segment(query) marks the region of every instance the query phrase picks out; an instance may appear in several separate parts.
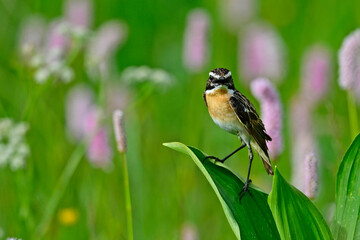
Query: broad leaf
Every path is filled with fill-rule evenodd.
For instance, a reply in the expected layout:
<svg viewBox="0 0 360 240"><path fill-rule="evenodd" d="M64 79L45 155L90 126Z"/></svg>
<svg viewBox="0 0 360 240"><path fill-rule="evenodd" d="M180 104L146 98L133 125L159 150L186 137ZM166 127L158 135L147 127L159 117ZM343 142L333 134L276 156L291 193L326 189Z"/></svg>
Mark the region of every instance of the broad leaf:
<svg viewBox="0 0 360 240"><path fill-rule="evenodd" d="M336 189L336 202L334 218L332 227L335 239L360 239L360 222L359 218L360 206L360 141L360 135L358 135L346 153L338 171Z"/></svg>
<svg viewBox="0 0 360 240"><path fill-rule="evenodd" d="M229 223L237 238L240 239L280 239L274 220L267 202L267 194L256 188L252 184L250 191L253 197L247 194L243 197L240 204L239 198L239 194L244 185L244 181L234 174L231 170L221 163L215 163L211 160L205 160L203 163L199 160L203 160L205 156L202 152L197 149L187 146L181 143L164 143L165 146L186 154L192 158L195 163L199 168L206 178L215 192L222 206Z"/></svg>
<svg viewBox="0 0 360 240"><path fill-rule="evenodd" d="M333 239L333 237L326 222L321 214L312 202L301 192L291 185L287 183L285 179L281 175L278 169L276 167L273 182L273 187L268 199L269 204L272 212L281 237L281 239Z"/></svg>

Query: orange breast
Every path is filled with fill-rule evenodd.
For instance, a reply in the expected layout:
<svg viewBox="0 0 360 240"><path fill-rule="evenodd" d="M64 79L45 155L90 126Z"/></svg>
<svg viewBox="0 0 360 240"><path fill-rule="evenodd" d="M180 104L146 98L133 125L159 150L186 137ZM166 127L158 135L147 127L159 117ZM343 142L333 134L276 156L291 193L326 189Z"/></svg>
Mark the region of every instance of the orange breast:
<svg viewBox="0 0 360 240"><path fill-rule="evenodd" d="M227 89L219 89L207 94L206 95L206 100L208 107L209 112L212 118L217 121L230 124L239 124L239 121L235 113L230 105L229 98L230 100L231 94L229 94Z"/></svg>

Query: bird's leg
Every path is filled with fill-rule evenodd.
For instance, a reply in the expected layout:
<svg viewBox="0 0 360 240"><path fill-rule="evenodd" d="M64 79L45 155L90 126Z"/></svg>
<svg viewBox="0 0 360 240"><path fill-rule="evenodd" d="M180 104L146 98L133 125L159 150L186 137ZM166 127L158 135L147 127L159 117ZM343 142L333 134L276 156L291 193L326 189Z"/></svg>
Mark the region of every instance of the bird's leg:
<svg viewBox="0 0 360 240"><path fill-rule="evenodd" d="M246 146L246 145L244 142L240 147L233 152L231 153L227 156L221 160L219 161L223 163L229 158L237 152Z"/></svg>
<svg viewBox="0 0 360 240"><path fill-rule="evenodd" d="M222 159L220 159L214 156L206 156L203 161L205 161L205 159L214 159L216 161L223 163L230 157L240 150L246 146L246 145L244 142L240 147L233 152L229 154L229 155Z"/></svg>
<svg viewBox="0 0 360 240"><path fill-rule="evenodd" d="M253 156L252 150L250 145L248 146L249 154L249 165L247 177L245 184L243 188L240 192L239 195L239 199L241 203L242 196L243 198L247 191L251 195L252 197L252 195L249 190L249 186L251 182L251 180L249 178L252 164Z"/></svg>

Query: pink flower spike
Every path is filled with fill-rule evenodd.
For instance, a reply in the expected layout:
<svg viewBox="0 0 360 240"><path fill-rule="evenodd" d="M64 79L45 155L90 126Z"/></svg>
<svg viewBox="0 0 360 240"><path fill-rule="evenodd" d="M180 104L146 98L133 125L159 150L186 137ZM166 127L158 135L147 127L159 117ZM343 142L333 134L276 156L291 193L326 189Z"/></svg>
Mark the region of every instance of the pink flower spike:
<svg viewBox="0 0 360 240"><path fill-rule="evenodd" d="M231 32L237 33L241 27L252 19L257 11L258 6L257 1L249 0L218 0L218 4L220 11L222 20L224 27L228 28Z"/></svg>
<svg viewBox="0 0 360 240"><path fill-rule="evenodd" d="M113 124L116 142L117 142L117 148L120 153L122 153L126 152L127 148L127 144L125 131L124 122L124 115L122 111L121 110L117 110L113 112Z"/></svg>
<svg viewBox="0 0 360 240"><path fill-rule="evenodd" d="M99 72L102 77L108 77L108 75L111 57L115 54L116 50L125 42L127 34L127 27L125 23L118 21L113 20L107 22L102 25L96 34L92 40L91 38L90 44L87 50L86 63L87 70L90 76L97 79Z"/></svg>
<svg viewBox="0 0 360 240"><path fill-rule="evenodd" d="M286 71L285 66L285 49L283 41L280 36L270 24L252 24L245 31L243 39L239 38L239 51L238 55L239 59L239 72L242 72L245 78L249 81L258 77L263 77L271 79L279 83L284 77Z"/></svg>
<svg viewBox="0 0 360 240"><path fill-rule="evenodd" d="M198 240L199 238L198 232L196 228L193 224L189 223L185 223L182 225L181 232L181 240Z"/></svg>
<svg viewBox="0 0 360 240"><path fill-rule="evenodd" d="M307 197L311 199L315 198L318 188L318 183L317 162L318 160L315 154L311 152L306 155L306 156L304 160L304 192Z"/></svg>
<svg viewBox="0 0 360 240"><path fill-rule="evenodd" d="M66 32L66 25L64 21L59 19L54 21L50 24L50 25L48 29L47 38L45 48L45 52L46 60L48 63L53 62L57 60L63 56L70 47L70 39Z"/></svg>
<svg viewBox="0 0 360 240"><path fill-rule="evenodd" d="M83 29L86 29L90 27L92 23L92 3L88 0L68 0L65 5L64 8L64 12L65 18L72 26Z"/></svg>
<svg viewBox="0 0 360 240"><path fill-rule="evenodd" d="M312 103L317 102L325 96L328 91L329 82L331 77L331 68L332 70L330 55L329 50L323 46L313 46L307 50L304 56L302 64L302 91L303 97L310 100Z"/></svg>
<svg viewBox="0 0 360 240"><path fill-rule="evenodd" d="M183 59L184 64L187 69L192 72L196 72L201 70L205 65L208 61L209 54L208 39L208 35L210 22L210 18L208 14L205 10L201 9L196 9L191 11L188 15L187 20L187 24L184 36Z"/></svg>
<svg viewBox="0 0 360 240"><path fill-rule="evenodd" d="M346 90L351 90L355 86L360 85L359 80L360 82L360 28L346 37L343 42L339 52L339 86Z"/></svg>
<svg viewBox="0 0 360 240"><path fill-rule="evenodd" d="M99 119L98 112L94 106L94 98L93 93L90 88L83 85L79 85L72 88L69 92L67 96L66 105L66 120L67 130L70 137L77 141L80 141L94 132L97 126Z"/></svg>
<svg viewBox="0 0 360 240"><path fill-rule="evenodd" d="M112 158L112 154L111 149L109 143L109 138L107 130L103 127L101 127L90 142L88 147L87 154L89 161L97 167L101 167L102 168L108 166L111 162Z"/></svg>
<svg viewBox="0 0 360 240"><path fill-rule="evenodd" d="M103 24L98 31L95 37L91 42L89 50L90 55L100 61L105 60L110 57L111 54L125 41L127 33L127 27L123 22L112 20L114 21L109 21Z"/></svg>
<svg viewBox="0 0 360 240"><path fill-rule="evenodd" d="M310 164L312 155L314 155L317 162L317 150L316 143L314 138L313 133L311 122L311 110L309 104L301 98L297 98L292 101L291 107L291 116L292 140L292 167L293 171L292 176L292 183L300 190L305 194L310 197L314 197L316 191L313 191L315 188L313 184L318 184L316 179L316 183L312 183L310 179L315 179L318 177L313 177L316 170L315 166Z"/></svg>
<svg viewBox="0 0 360 240"><path fill-rule="evenodd" d="M273 85L269 80L263 78L259 78L254 80L251 84L251 90L253 94L258 100L261 106L261 117L263 121L266 131L273 141L268 142L269 152L271 158L275 159L282 153L283 149L283 138L282 133L283 123L282 114L283 116L282 104L279 95L277 91Z"/></svg>

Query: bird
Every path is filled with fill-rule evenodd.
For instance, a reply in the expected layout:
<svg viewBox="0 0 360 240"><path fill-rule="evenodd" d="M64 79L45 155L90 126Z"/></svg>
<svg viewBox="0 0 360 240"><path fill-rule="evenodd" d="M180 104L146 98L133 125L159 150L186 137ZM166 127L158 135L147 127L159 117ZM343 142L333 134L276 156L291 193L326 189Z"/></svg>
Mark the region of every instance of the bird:
<svg viewBox="0 0 360 240"><path fill-rule="evenodd" d="M249 190L251 165L253 160L253 149L258 153L268 174L273 175L274 173L272 168L267 145L267 141L272 141L271 137L267 134L263 123L252 103L239 91L235 87L231 73L232 72L225 68L214 68L209 74L205 91L203 95L204 100L212 119L219 127L228 132L237 136L240 140L242 145L223 159L220 159L214 156L208 156L203 159L203 161L208 158L223 163L230 157L245 147L248 147L249 165L246 181L243 188L239 194L240 203L247 191L251 195Z"/></svg>

